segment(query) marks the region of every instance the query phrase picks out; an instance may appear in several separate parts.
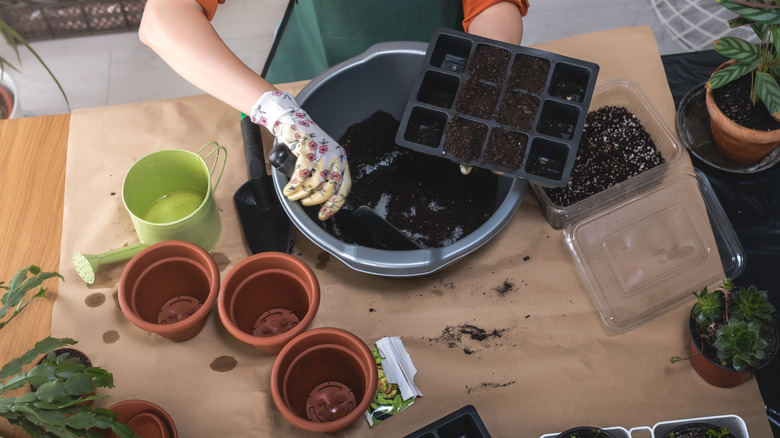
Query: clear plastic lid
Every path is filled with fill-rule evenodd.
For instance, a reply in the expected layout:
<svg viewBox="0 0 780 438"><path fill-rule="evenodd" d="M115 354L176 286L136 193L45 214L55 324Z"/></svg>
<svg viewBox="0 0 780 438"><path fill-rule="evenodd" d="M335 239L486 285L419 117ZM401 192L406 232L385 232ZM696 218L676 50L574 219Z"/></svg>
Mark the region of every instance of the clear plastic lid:
<svg viewBox="0 0 780 438"><path fill-rule="evenodd" d="M720 284L725 276L733 278L743 271L743 252L735 233L704 175L700 172L685 171L668 174L662 184L652 185L628 199L569 225L564 231L566 241L574 257L576 265L604 323L607 333L615 334L627 331L676 305L704 287Z"/></svg>

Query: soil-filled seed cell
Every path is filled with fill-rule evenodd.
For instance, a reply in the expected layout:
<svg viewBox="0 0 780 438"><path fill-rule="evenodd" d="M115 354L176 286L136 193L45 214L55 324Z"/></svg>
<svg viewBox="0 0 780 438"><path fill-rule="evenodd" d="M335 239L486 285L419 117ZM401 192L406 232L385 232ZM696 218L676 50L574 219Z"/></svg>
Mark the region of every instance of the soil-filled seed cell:
<svg viewBox="0 0 780 438"><path fill-rule="evenodd" d="M550 67L549 60L520 53L516 55L509 78L508 86L511 88L525 90L532 93L540 93L544 90Z"/></svg>
<svg viewBox="0 0 780 438"><path fill-rule="evenodd" d="M478 44L468 62L466 70L472 77L498 84L505 80L506 73L511 55L508 50L495 46L483 44Z"/></svg>
<svg viewBox="0 0 780 438"><path fill-rule="evenodd" d="M501 123L506 124L527 132L532 129L540 103L540 99L534 95L518 92L506 92L501 100L496 116L496 120Z"/></svg>
<svg viewBox="0 0 780 438"><path fill-rule="evenodd" d="M465 81L456 101L456 110L463 114L487 120L492 119L494 114L499 95L499 90L496 86L489 83L483 82L471 77Z"/></svg>
<svg viewBox="0 0 780 438"><path fill-rule="evenodd" d="M503 128L494 128L490 134L484 156L484 161L491 164L513 170L519 169L522 165L528 140L528 136L519 132Z"/></svg>
<svg viewBox="0 0 780 438"><path fill-rule="evenodd" d="M488 126L482 123L465 118L457 116L448 122L445 131L444 151L450 153L459 160L466 162L474 160L480 156L488 131Z"/></svg>

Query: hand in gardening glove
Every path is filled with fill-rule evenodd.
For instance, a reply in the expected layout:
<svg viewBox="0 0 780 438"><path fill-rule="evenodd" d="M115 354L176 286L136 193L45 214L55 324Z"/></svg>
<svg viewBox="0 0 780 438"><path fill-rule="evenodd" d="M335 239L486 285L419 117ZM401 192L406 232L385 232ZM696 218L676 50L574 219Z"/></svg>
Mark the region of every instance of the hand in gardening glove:
<svg viewBox="0 0 780 438"><path fill-rule="evenodd" d="M277 141L286 145L297 158L294 171L288 183L283 189L283 193L290 201L300 200L303 206L323 204L318 214L319 220L325 220L333 216L344 204L351 185L351 180L345 150L313 122L307 113L302 110L291 95L281 91L275 90L264 93L253 107L250 116L252 121L265 127L276 137Z"/></svg>

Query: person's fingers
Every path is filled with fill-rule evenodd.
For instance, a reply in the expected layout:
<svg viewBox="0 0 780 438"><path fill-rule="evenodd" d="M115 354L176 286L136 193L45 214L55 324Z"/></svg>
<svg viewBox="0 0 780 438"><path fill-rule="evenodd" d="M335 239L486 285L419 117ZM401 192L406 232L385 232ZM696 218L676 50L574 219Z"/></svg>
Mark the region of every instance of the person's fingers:
<svg viewBox="0 0 780 438"><path fill-rule="evenodd" d="M321 208L318 214L318 218L323 221L328 219L338 212L342 208L346 201L346 198L351 188L351 175L349 169L348 163L344 162L344 172L342 176L342 181L335 194L330 197Z"/></svg>
<svg viewBox="0 0 780 438"><path fill-rule="evenodd" d="M341 176L341 172L338 159L333 159L330 164L326 180L312 195L307 198L302 199L301 202L304 206L317 205L326 201L341 184L342 179Z"/></svg>
<svg viewBox="0 0 780 438"><path fill-rule="evenodd" d="M289 194L286 192L287 186L283 192L288 199L292 201L300 200L308 197L315 193L320 186L324 181L322 177L322 162L317 162L312 169L307 171L308 177L300 179L300 184L293 190L291 189Z"/></svg>
<svg viewBox="0 0 780 438"><path fill-rule="evenodd" d="M311 140L306 136L296 142L292 149L298 152L294 169L287 184L283 190L283 194L291 200L300 199L300 193L303 189L303 183L312 176L312 161L315 157L310 148Z"/></svg>

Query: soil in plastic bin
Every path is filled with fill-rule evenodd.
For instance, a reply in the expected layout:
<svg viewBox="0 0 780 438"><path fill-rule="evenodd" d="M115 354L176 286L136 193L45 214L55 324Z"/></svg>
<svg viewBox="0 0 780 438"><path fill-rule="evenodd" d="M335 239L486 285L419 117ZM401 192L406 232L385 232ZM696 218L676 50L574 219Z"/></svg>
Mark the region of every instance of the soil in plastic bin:
<svg viewBox="0 0 780 438"><path fill-rule="evenodd" d="M493 118L499 96L499 90L497 86L478 80L472 77L467 79L464 83L456 99L456 110L460 113L483 119L489 119Z"/></svg>
<svg viewBox="0 0 780 438"><path fill-rule="evenodd" d="M526 90L532 93L540 93L544 90L550 67L549 60L524 54L517 54L513 63L508 82L508 87L516 89L521 89Z"/></svg>
<svg viewBox="0 0 780 438"><path fill-rule="evenodd" d="M480 156L488 131L488 127L483 123L457 116L448 122L445 128L445 133L444 150L463 162L468 162L476 159Z"/></svg>
<svg viewBox="0 0 780 438"><path fill-rule="evenodd" d="M728 433L721 436L706 433L710 430L717 432L721 432L721 428L715 425L704 423L696 423L694 424L684 425L677 427L671 431L668 438L711 438L715 436L723 438L735 438L735 435Z"/></svg>
<svg viewBox="0 0 780 438"><path fill-rule="evenodd" d="M780 122L776 121L770 114L766 107L760 100L754 106L750 99L751 79L751 75L744 75L738 79L722 87L713 90L713 97L715 102L721 111L730 119L738 124L751 129L765 131L780 129Z"/></svg>
<svg viewBox="0 0 780 438"><path fill-rule="evenodd" d="M391 115L382 111L377 111L366 119L349 127L339 141L347 152L352 179L352 186L343 210L353 210L362 205L366 205L385 215L385 219L424 248L434 248L449 245L471 233L488 220L496 210L497 200L498 176L484 169L476 168L468 175L461 174L459 166L449 160L416 152L397 145L394 139L401 123ZM338 228L336 220L329 220L322 223L322 227L333 236L347 243L357 243ZM319 206L310 209L309 213L316 216Z"/></svg>
<svg viewBox="0 0 780 438"><path fill-rule="evenodd" d="M495 46L484 44L479 44L469 59L466 69L471 77L493 82L497 84L501 83L505 80L507 69L511 55L508 50Z"/></svg>
<svg viewBox="0 0 780 438"><path fill-rule="evenodd" d="M528 138L525 134L504 128L495 128L491 131L483 158L486 163L506 168L512 170L518 169L522 166L528 140Z"/></svg>
<svg viewBox="0 0 780 438"><path fill-rule="evenodd" d="M531 130L540 104L540 99L536 96L525 93L512 91L506 91L501 99L496 116L496 120L501 123L514 127L527 132Z"/></svg>
<svg viewBox="0 0 780 438"><path fill-rule="evenodd" d="M588 113L569 182L563 187L543 189L555 206L566 207L583 200L608 188L659 165L665 161L649 134L635 115L622 106L605 106Z"/></svg>

